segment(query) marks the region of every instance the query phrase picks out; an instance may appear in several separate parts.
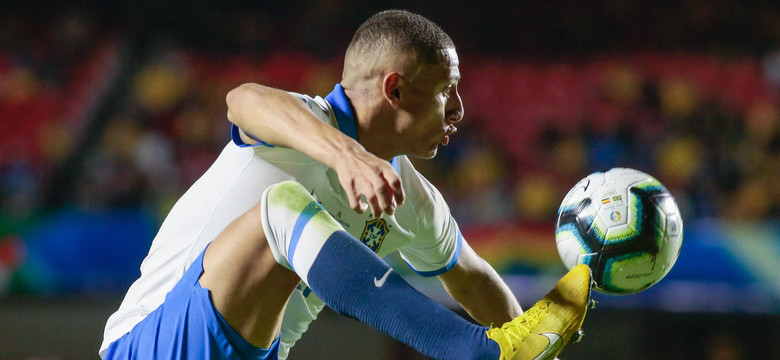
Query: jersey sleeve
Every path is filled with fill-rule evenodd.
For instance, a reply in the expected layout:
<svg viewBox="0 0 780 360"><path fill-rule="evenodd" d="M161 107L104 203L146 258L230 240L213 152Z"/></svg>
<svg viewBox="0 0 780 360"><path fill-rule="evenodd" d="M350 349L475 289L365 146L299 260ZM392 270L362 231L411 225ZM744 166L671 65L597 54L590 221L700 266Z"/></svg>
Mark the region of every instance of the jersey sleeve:
<svg viewBox="0 0 780 360"><path fill-rule="evenodd" d="M464 240L458 226L440 192L421 175L417 174L417 181L407 181L415 184L409 187L408 198L411 194L413 198L411 205L415 206L414 216L417 226L412 240L398 249L404 261L419 275L429 277L439 275L448 271L457 263Z"/></svg>
<svg viewBox="0 0 780 360"><path fill-rule="evenodd" d="M292 92L288 92L297 98L309 108L318 119L334 127L338 127L329 105L325 100L320 97L313 98L307 95ZM274 148L275 146L264 141L262 135L263 134L252 134L244 133L249 137L258 142L254 144L247 144L242 140L240 135L241 131L235 124L231 124L231 139L236 146L243 147L255 147L256 152L265 148Z"/></svg>

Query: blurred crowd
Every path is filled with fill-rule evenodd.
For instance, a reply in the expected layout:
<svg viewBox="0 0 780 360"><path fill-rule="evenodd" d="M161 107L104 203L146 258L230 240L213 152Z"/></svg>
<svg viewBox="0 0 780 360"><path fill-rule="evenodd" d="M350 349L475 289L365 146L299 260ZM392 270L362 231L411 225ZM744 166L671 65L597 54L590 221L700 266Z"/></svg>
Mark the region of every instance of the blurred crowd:
<svg viewBox="0 0 780 360"><path fill-rule="evenodd" d="M607 46L589 54L573 47L574 55L551 54L542 47L526 59L512 51L501 54L490 42L442 19L445 30L449 24L456 41L465 38L461 53L461 92L467 113L458 133L434 161L415 161L416 166L442 190L459 222L465 226L517 221L553 223L559 202L574 183L589 173L617 166L637 168L655 176L671 190L687 219L715 217L752 221L778 218L780 210L780 148L780 54L762 43L735 53L658 47L667 34L625 54ZM0 16L0 222L0 276L22 258L26 234L62 208L99 213L133 208L159 222L178 197L203 173L230 139L224 98L228 90L244 82L256 82L309 94L326 95L340 78L341 53L309 36L297 47L272 39L268 15L239 13L229 28L246 35L245 40L216 45L193 37L164 37L146 47L132 46L124 33L93 13L74 11L51 14L45 26L11 14ZM144 56L128 57L126 51L145 51ZM297 25L277 19L272 25ZM351 22L339 26L351 34ZM507 16L490 12L499 22ZM106 93L118 94L119 100L107 98ZM315 15L305 12L298 18L307 19ZM568 41L583 41L581 33ZM563 25L565 13L556 18ZM105 104L119 104L105 110Z"/></svg>
<svg viewBox="0 0 780 360"><path fill-rule="evenodd" d="M470 111L473 133L441 171L441 177L457 203L479 205L470 210L467 205L462 218L491 221L497 218L549 221L555 217L558 205L571 186L589 173L616 167L634 167L656 177L671 190L687 219L710 217L726 218L746 221L775 218L780 214L780 188L775 180L780 174L780 123L778 119L778 83L771 78L779 71L776 55L760 58L754 56L720 57L675 52L598 56L574 62L552 63L530 63L489 60L466 66L462 92Z"/></svg>

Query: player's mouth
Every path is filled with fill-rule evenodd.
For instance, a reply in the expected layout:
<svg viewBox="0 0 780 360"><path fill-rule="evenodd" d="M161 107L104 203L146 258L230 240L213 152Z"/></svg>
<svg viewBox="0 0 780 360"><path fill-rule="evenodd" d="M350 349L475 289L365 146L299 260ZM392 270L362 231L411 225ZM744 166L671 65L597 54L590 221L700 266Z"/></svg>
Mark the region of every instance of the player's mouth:
<svg viewBox="0 0 780 360"><path fill-rule="evenodd" d="M440 141L441 145L446 146L449 144L450 140L450 136L457 132L457 128L453 125L448 125L445 129L445 133L442 140Z"/></svg>

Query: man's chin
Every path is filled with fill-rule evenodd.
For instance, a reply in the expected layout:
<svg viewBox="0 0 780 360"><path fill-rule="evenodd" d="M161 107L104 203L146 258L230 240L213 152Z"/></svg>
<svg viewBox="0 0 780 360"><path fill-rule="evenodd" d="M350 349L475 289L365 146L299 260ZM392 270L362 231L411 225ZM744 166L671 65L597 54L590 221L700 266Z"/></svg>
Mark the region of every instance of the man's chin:
<svg viewBox="0 0 780 360"><path fill-rule="evenodd" d="M407 156L414 158L420 159L424 159L429 160L427 159L432 159L437 155L438 151L438 146L431 151L427 153L421 154L407 154Z"/></svg>

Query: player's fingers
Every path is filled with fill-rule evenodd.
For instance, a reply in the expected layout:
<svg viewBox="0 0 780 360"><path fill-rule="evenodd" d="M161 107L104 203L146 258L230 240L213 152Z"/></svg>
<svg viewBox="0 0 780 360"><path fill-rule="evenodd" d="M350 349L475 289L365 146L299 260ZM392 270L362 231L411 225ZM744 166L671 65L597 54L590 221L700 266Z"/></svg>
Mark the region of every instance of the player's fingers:
<svg viewBox="0 0 780 360"><path fill-rule="evenodd" d="M400 178L396 172L392 171L391 173L384 175L385 182L389 192L389 196L394 207L401 206L405 199L405 195Z"/></svg>
<svg viewBox="0 0 780 360"><path fill-rule="evenodd" d="M365 194L366 200L371 211L374 217L377 218L381 216L383 209L380 204L379 197L375 191L371 191L370 194Z"/></svg>
<svg viewBox="0 0 780 360"><path fill-rule="evenodd" d="M365 209L364 204L360 200L360 195L353 186L348 189L344 189L347 196L349 202L349 206L358 213L362 213Z"/></svg>
<svg viewBox="0 0 780 360"><path fill-rule="evenodd" d="M381 182L374 184L374 191L377 197L377 202L380 210L390 215L394 214L395 206L392 199L392 191L387 187L383 178Z"/></svg>

